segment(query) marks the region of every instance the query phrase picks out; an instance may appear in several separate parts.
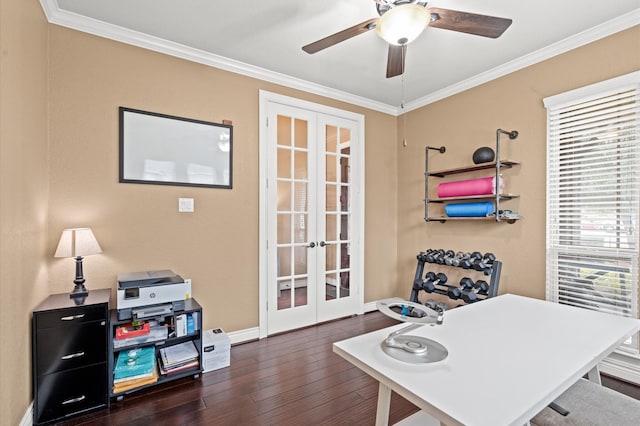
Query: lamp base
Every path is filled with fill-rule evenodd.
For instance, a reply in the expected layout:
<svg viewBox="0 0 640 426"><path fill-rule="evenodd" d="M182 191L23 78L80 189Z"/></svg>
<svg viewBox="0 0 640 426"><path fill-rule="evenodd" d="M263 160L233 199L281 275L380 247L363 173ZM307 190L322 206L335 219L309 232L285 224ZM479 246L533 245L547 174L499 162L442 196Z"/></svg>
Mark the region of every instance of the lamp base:
<svg viewBox="0 0 640 426"><path fill-rule="evenodd" d="M70 294L70 298L86 298L88 295L88 291L84 285L85 280L83 276L82 259L84 259L80 256L75 257L76 265L76 277L74 281L75 286L74 290Z"/></svg>
<svg viewBox="0 0 640 426"><path fill-rule="evenodd" d="M81 284L77 285L69 295L70 298L82 298L87 297L89 293L85 286Z"/></svg>

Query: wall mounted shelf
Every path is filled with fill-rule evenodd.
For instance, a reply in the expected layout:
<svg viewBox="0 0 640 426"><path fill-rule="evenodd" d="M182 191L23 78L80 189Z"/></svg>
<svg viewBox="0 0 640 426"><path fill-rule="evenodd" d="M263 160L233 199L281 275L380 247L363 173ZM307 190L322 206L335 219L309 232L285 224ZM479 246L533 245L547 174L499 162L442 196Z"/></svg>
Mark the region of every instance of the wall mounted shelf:
<svg viewBox="0 0 640 426"><path fill-rule="evenodd" d="M424 218L426 222L436 221L442 223L451 220L475 220L514 223L520 216L503 212L500 208L500 202L519 198L518 194L500 193L500 178L502 169L510 169L521 164L520 162L500 159L500 136L505 133L511 141L518 136L518 131L505 131L497 128L496 135L496 142L495 161L491 162L433 171L429 171L429 150L435 150L441 154L446 151L445 147L425 147L425 214ZM491 169L494 178L494 190L492 194L449 197L429 197L430 187L429 178L444 178L448 176L477 172ZM494 202L494 214L484 217L454 217L434 215L429 213L429 204L440 204L454 202L474 201L489 200Z"/></svg>

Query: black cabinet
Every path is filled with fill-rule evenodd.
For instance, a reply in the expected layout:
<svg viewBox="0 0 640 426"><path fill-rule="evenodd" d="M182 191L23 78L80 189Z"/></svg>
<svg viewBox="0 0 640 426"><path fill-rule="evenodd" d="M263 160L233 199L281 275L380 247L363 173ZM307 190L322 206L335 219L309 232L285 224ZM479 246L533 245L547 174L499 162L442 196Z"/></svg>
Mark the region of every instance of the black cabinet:
<svg viewBox="0 0 640 426"><path fill-rule="evenodd" d="M194 298L185 300L184 309L156 317L148 318L142 321L153 323L152 331L148 334L128 339L120 339L116 337L118 327L129 324L131 320L119 320L116 309L110 311L109 340L109 388L110 396L120 401L127 394L182 378L191 376L195 379L199 378L203 370L202 357L202 308ZM114 386L114 369L120 353L147 347L153 347L156 364L156 373L153 378L142 379L138 382L132 380L130 385L125 382L120 382L118 386ZM192 342L197 352L197 362L185 368L180 368L169 372L163 371L161 351L166 348ZM193 322L193 328L182 335L177 331L177 320L178 316L189 317ZM155 333L157 329L162 329L164 334Z"/></svg>
<svg viewBox="0 0 640 426"><path fill-rule="evenodd" d="M108 320L110 289L90 291L82 304L76 304L79 300L70 298L68 293L51 295L33 311L32 355L34 406L34 424L42 424L69 417L95 409L107 407L109 402L108 381Z"/></svg>

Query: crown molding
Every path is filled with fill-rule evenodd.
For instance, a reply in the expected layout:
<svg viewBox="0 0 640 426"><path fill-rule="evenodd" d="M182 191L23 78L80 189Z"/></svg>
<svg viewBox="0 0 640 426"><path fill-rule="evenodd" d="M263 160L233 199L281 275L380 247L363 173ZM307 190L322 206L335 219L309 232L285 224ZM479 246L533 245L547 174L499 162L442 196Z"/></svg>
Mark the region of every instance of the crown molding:
<svg viewBox="0 0 640 426"><path fill-rule="evenodd" d="M39 0L49 23L54 24L98 36L198 63L291 88L319 95L388 114L395 115L397 107L349 93L258 67L238 61L156 37L60 9L56 0Z"/></svg>
<svg viewBox="0 0 640 426"><path fill-rule="evenodd" d="M454 95L568 51L640 24L640 8L534 52L457 83L405 104L402 108L279 73L149 35L60 9L57 0L39 0L45 14L50 23L176 57L231 72L355 105L391 115L398 116Z"/></svg>
<svg viewBox="0 0 640 426"><path fill-rule="evenodd" d="M405 104L405 112L411 111L472 88L561 54L595 41L640 24L640 8L633 11L555 43L470 78L432 93L426 96Z"/></svg>

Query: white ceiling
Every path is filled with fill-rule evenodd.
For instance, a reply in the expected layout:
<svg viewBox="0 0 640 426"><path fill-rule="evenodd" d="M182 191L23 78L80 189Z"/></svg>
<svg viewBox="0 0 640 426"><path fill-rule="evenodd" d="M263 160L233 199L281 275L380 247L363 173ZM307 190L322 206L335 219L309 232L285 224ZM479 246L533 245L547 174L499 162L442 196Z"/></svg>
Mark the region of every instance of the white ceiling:
<svg viewBox="0 0 640 426"><path fill-rule="evenodd" d="M464 90L640 23L640 0L548 0L526 1L502 0L432 0L429 6L509 18L514 22L499 39L492 39L428 27L418 39L408 46L405 75L389 79L385 78L387 45L373 30L312 55L301 51L302 46L378 15L373 0L108 0L40 0L50 22L203 63L220 68L328 96L396 115L401 103L410 110Z"/></svg>

